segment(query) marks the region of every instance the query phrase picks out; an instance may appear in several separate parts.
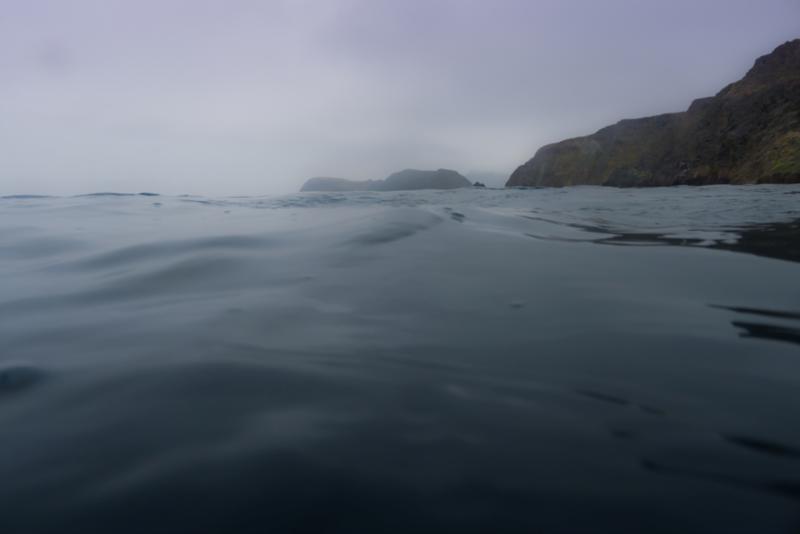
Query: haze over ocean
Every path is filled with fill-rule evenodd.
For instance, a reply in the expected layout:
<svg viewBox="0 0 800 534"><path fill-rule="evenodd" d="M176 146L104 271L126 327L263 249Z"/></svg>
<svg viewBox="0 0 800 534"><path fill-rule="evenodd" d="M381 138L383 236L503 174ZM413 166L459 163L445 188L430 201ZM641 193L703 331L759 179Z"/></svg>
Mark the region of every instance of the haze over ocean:
<svg viewBox="0 0 800 534"><path fill-rule="evenodd" d="M677 0L672 2L627 0L501 0L494 2L466 0L199 1L2 0L0 16L0 194L76 194L103 191L154 191L170 194L261 194L294 192L311 175L377 180L403 168L453 168L477 179L489 172L506 177L545 143L592 132L619 119L683 110L696 98L711 95L746 72L755 58L800 34L800 4L795 0Z"/></svg>

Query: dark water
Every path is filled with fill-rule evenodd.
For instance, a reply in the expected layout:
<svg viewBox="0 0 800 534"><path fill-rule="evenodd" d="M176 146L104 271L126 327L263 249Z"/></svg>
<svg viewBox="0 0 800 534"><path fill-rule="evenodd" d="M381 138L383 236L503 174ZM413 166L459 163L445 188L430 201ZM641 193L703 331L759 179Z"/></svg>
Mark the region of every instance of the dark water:
<svg viewBox="0 0 800 534"><path fill-rule="evenodd" d="M590 188L532 190L304 195L274 198L225 198L99 195L69 198L4 197L0 207L0 533L399 532L800 532L800 186L621 190Z"/></svg>

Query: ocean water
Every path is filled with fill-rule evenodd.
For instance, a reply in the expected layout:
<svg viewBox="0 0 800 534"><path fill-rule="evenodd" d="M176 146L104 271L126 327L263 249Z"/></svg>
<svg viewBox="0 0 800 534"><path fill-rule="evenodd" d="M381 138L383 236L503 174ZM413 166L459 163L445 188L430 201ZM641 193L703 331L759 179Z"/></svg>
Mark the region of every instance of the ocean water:
<svg viewBox="0 0 800 534"><path fill-rule="evenodd" d="M627 190L586 187L558 189L326 194L229 198L100 194L77 197L2 197L0 207L0 533L401 532L800 532L800 186L713 187Z"/></svg>

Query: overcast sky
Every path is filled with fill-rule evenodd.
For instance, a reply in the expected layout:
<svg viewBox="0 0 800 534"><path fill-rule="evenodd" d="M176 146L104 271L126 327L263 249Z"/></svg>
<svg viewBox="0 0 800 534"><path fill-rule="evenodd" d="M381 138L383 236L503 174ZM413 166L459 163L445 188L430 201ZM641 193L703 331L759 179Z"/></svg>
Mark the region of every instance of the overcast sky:
<svg viewBox="0 0 800 534"><path fill-rule="evenodd" d="M283 193L297 190L307 177L318 175L376 179L403 168L453 168L464 173L483 171L509 173L543 144L591 132L618 119L686 109L693 98L711 95L746 72L756 57L800 34L800 0L111 0L0 0L0 194L27 193L70 194L97 191L156 191L164 193L235 194Z"/></svg>

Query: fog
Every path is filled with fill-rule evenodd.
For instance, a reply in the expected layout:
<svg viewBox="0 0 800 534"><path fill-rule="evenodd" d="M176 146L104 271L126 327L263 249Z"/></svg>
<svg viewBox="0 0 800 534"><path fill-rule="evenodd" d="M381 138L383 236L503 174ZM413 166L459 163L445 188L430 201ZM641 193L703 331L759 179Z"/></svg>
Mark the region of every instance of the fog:
<svg viewBox="0 0 800 534"><path fill-rule="evenodd" d="M358 179L381 178L401 168L453 168L467 174L509 173L544 143L587 133L623 118L685 109L694 98L711 95L746 72L756 57L800 34L800 2L794 0L564 1L350 0L312 1L192 0L156 1L44 0L0 0L0 194L73 194L100 191L148 191L218 195L286 193L297 190L307 177L321 175Z"/></svg>

